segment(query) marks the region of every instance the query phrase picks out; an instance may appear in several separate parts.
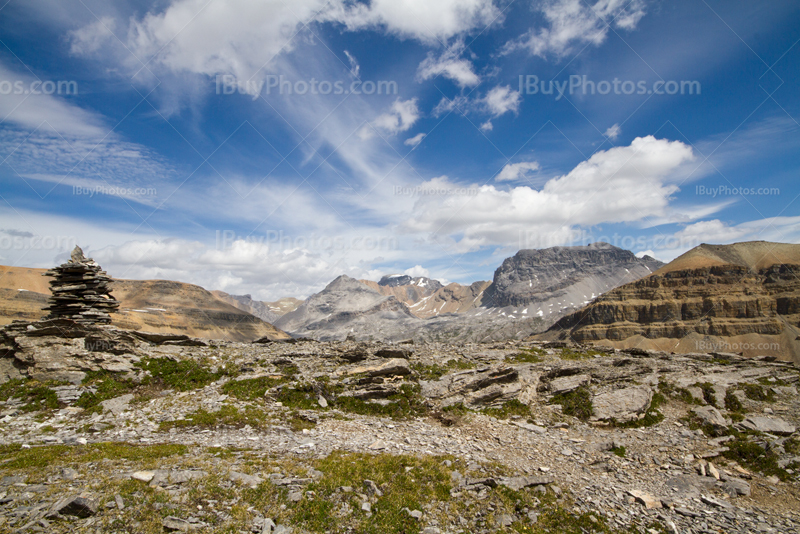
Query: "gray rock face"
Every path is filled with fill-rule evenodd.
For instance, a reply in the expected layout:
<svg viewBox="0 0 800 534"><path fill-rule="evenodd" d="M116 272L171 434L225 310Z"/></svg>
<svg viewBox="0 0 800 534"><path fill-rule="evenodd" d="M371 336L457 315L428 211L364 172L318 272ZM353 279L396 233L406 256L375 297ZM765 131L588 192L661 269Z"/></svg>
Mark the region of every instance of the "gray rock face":
<svg viewBox="0 0 800 534"><path fill-rule="evenodd" d="M711 406L701 406L703 407L694 408L693 411L702 422L706 424L709 424L716 428L723 428L727 427L728 423L719 410Z"/></svg>
<svg viewBox="0 0 800 534"><path fill-rule="evenodd" d="M356 326L362 334L373 333L380 338L382 329L397 330L395 324L407 320L418 321L403 303L391 296L384 296L352 278L342 275L329 284L324 290L310 297L298 309L283 316L275 323L277 327L296 335L307 336L322 340L335 339L343 339Z"/></svg>
<svg viewBox="0 0 800 534"><path fill-rule="evenodd" d="M636 419L649 408L653 393L649 387L643 386L635 386L597 395L593 398L593 417L603 420L609 419L613 419L619 422L628 422Z"/></svg>
<svg viewBox="0 0 800 534"><path fill-rule="evenodd" d="M94 499L87 495L82 494L80 495L71 495L59 501L53 506L52 510L58 514L83 518L87 518L96 514L98 510L98 502Z"/></svg>
<svg viewBox="0 0 800 534"><path fill-rule="evenodd" d="M592 376L585 374L578 374L576 375L559 377L552 380L549 384L549 389L552 394L558 394L570 392L582 386L589 384Z"/></svg>
<svg viewBox="0 0 800 534"><path fill-rule="evenodd" d="M444 287L438 280L434 280L426 277L412 277L408 275L387 275L382 277L378 284L379 285L389 287L395 287L411 285L428 287L432 293Z"/></svg>
<svg viewBox="0 0 800 534"><path fill-rule="evenodd" d="M780 435L790 435L795 432L796 428L795 426L779 418L759 416L749 416L741 424L748 429Z"/></svg>
<svg viewBox="0 0 800 534"><path fill-rule="evenodd" d="M521 250L514 256L505 260L495 273L492 285L486 292L483 302L487 307L523 306L556 298L579 307L592 298L583 295L598 295L622 284L633 281L647 275L661 267L663 263L648 257L639 260L632 252L602 242L585 246L569 247L555 247L538 250Z"/></svg>

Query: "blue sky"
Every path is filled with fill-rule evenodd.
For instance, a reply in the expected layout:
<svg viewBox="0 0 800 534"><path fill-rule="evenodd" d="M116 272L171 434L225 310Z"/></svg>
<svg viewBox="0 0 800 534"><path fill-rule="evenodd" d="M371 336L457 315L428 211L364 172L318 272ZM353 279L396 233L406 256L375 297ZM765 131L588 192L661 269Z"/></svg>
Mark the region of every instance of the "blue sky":
<svg viewBox="0 0 800 534"><path fill-rule="evenodd" d="M604 241L667 261L699 244L760 240L800 243L800 43L800 4L795 2L560 0L263 0L128 0L8 0L0 10L0 263L45 268L62 261L77 241L115 277L173 279L263 299L310 295L341 274L369 278L400 272L465 283L489 278L503 259L521 249Z"/></svg>

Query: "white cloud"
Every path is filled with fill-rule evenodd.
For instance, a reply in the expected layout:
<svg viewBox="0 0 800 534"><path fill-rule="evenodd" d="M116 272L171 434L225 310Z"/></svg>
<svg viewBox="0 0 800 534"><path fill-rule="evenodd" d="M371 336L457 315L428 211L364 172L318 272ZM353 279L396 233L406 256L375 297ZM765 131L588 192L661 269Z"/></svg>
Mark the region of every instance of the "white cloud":
<svg viewBox="0 0 800 534"><path fill-rule="evenodd" d="M404 271L405 274L414 278L419 277L423 277L430 278L430 272L428 269L424 268L420 265L417 265Z"/></svg>
<svg viewBox="0 0 800 534"><path fill-rule="evenodd" d="M517 112L521 101L521 96L519 92L511 90L509 86L496 86L488 92L483 101L489 113L494 117L498 117L508 112Z"/></svg>
<svg viewBox="0 0 800 534"><path fill-rule="evenodd" d="M491 121L492 120L488 120L486 121L480 125L480 129L485 132L494 130L493 129L493 125Z"/></svg>
<svg viewBox="0 0 800 534"><path fill-rule="evenodd" d="M430 43L447 40L452 37L476 28L483 29L502 20L501 11L493 5L492 0L372 0L368 2L331 2L331 7L322 14L321 19L344 23L349 30L382 27L389 33Z"/></svg>
<svg viewBox="0 0 800 534"><path fill-rule="evenodd" d="M605 136L612 140L616 140L621 133L621 129L619 124L615 124L610 127L604 132L604 136Z"/></svg>
<svg viewBox="0 0 800 534"><path fill-rule="evenodd" d="M359 78L360 70L360 66L354 56L350 54L346 49L344 52L349 61L350 67L350 71L353 77Z"/></svg>
<svg viewBox="0 0 800 534"><path fill-rule="evenodd" d="M404 143L405 145L413 147L417 147L422 141L426 135L425 133L420 133L418 134L405 140Z"/></svg>
<svg viewBox="0 0 800 534"><path fill-rule="evenodd" d="M538 171L540 167L539 163L535 161L523 162L506 164L499 174L495 177L495 181L499 182L506 181L512 181L527 177L529 172L534 171Z"/></svg>
<svg viewBox="0 0 800 534"><path fill-rule="evenodd" d="M471 87L480 84L480 77L474 72L472 63L468 60L460 57L463 53L465 49L463 40L459 40L449 47L437 58L432 53L428 53L427 58L418 66L417 77L418 81L422 81L439 76L451 79L460 87Z"/></svg>
<svg viewBox="0 0 800 534"><path fill-rule="evenodd" d="M520 38L507 44L504 51L508 52L519 49L527 49L530 53L544 58L550 54L560 58L572 52L578 47L588 45L599 46L605 39L610 28L633 30L645 13L645 0L599 0L593 5L589 5L583 0L546 0L538 7L547 21L547 28L533 28Z"/></svg>
<svg viewBox="0 0 800 534"><path fill-rule="evenodd" d="M51 90L50 86L45 87L41 80L27 73L15 72L0 64L0 80L9 82L12 88L8 94L4 93L0 99L0 123L11 124L30 130L37 130L50 135L91 137L101 137L109 132L109 128L105 127L103 118L68 101L75 96L44 94ZM61 92L74 91L62 82ZM57 93L60 87L56 84L53 90ZM80 93L80 86L73 86ZM30 94L32 90L42 94ZM29 94L23 94L26 90Z"/></svg>
<svg viewBox="0 0 800 534"><path fill-rule="evenodd" d="M656 253L651 250L647 249L649 250L646 250L635 253L636 258L643 258L646 256L648 256L655 259L663 262L656 254Z"/></svg>
<svg viewBox="0 0 800 534"><path fill-rule="evenodd" d="M369 3L340 0L260 0L228 0L224 2L209 2L205 0L172 0L163 10L149 12L141 18L132 18L127 29L124 44L118 41L111 32L113 25L107 18L71 32L71 50L78 55L101 53L112 57L133 73L145 68L156 73L167 71L174 73L187 72L212 76L219 73L233 74L242 80L247 80L269 65L279 55L293 50L297 35L307 31L306 26L314 22L342 23L350 30L382 30L401 37L417 39L427 43L437 43L475 28L483 28L499 20L500 11L488 0L373 0Z"/></svg>
<svg viewBox="0 0 800 534"><path fill-rule="evenodd" d="M485 245L518 243L520 238L533 230L547 242L566 241L575 227L589 227L603 223L629 223L643 220L652 215L659 216L668 210L671 197L679 189L673 182L682 178L683 166L694 158L691 147L677 141L659 140L650 136L634 139L631 145L598 152L565 175L549 180L539 191L524 186L501 190L489 185L475 187L475 195L454 194L443 198L420 198L415 205L412 216L404 224L410 231L427 232L431 238L440 242L448 241L458 250L474 250ZM437 187L458 190L458 184L441 184Z"/></svg>
<svg viewBox="0 0 800 534"><path fill-rule="evenodd" d="M373 136L374 130L378 130L387 135L392 135L409 130L420 116L416 98L411 99L404 101L398 98L391 106L389 112L381 114L372 121L369 125L365 125L359 132L361 139L367 139Z"/></svg>

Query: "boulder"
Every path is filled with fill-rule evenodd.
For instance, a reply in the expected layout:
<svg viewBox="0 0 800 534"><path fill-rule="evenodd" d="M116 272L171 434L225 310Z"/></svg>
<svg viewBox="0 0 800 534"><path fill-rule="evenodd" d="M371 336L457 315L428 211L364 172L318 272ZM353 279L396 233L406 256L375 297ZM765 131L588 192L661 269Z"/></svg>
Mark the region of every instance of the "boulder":
<svg viewBox="0 0 800 534"><path fill-rule="evenodd" d="M751 430L781 435L790 435L796 431L796 427L793 425L779 418L760 416L749 416L740 424L743 426Z"/></svg>
<svg viewBox="0 0 800 534"><path fill-rule="evenodd" d="M52 511L61 515L85 518L95 515L98 510L98 502L94 499L86 494L71 495L60 500L52 507Z"/></svg>
<svg viewBox="0 0 800 534"><path fill-rule="evenodd" d="M578 374L576 375L559 377L552 380L549 385L550 393L557 394L566 393L574 390L582 386L590 384L591 376L586 374Z"/></svg>
<svg viewBox="0 0 800 534"><path fill-rule="evenodd" d="M719 410L711 406L703 406L692 409L692 412L700 419L703 424L708 424L718 429L727 428L728 423Z"/></svg>
<svg viewBox="0 0 800 534"><path fill-rule="evenodd" d="M593 398L593 419L606 420L614 420L622 423L635 420L649 408L653 394L652 390L645 386L635 386L597 395Z"/></svg>

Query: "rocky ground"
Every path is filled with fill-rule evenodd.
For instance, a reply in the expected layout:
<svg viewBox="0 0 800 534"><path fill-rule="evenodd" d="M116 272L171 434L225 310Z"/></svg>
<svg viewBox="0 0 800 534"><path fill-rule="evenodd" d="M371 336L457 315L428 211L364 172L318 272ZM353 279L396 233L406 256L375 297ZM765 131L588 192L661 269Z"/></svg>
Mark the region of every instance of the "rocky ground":
<svg viewBox="0 0 800 534"><path fill-rule="evenodd" d="M61 329L59 335L36 324L6 334L2 369L8 380L0 388L0 532L422 532L427 534L469 532L800 532L798 369L794 365L721 354L673 354L639 351L600 352L584 347L537 343L388 345L347 342L204 343L176 336L156 336L106 329Z"/></svg>

